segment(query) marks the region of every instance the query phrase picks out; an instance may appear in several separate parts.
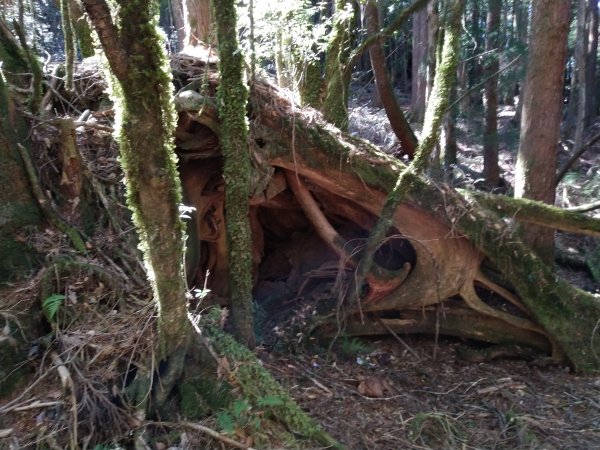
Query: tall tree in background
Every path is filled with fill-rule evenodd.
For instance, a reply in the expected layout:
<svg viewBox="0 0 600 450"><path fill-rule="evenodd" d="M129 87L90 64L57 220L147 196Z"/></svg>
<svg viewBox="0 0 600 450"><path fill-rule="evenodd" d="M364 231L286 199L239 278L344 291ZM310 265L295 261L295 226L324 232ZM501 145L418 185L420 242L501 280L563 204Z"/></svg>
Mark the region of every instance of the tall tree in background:
<svg viewBox="0 0 600 450"><path fill-rule="evenodd" d="M187 11L187 21L185 31L185 45L189 45L194 46L200 43L211 45L216 43L215 35L212 30L213 21L210 0L184 0Z"/></svg>
<svg viewBox="0 0 600 450"><path fill-rule="evenodd" d="M427 9L422 9L414 13L412 20L412 74L411 97L411 117L413 121L422 122L425 112L425 108L427 88L427 41L428 37L427 18Z"/></svg>
<svg viewBox="0 0 600 450"><path fill-rule="evenodd" d="M576 32L575 46L574 65L571 80L571 87L568 107L567 124L568 129L574 128L574 138L573 153L577 153L583 144L583 134L589 119L586 115L588 98L587 68L586 67L588 60L587 54L589 33L588 26L589 24L588 19L589 13L588 0L577 0L577 7Z"/></svg>
<svg viewBox="0 0 600 450"><path fill-rule="evenodd" d="M248 125L246 117L246 106L248 98L248 91L243 79L243 56L239 48L236 27L237 18L234 0L220 1L213 0L215 15L219 54L219 68L221 80L218 92L218 105L221 128L220 138L224 159L225 200L228 248L230 264L229 283L232 308L232 319L236 335L242 342L251 347L255 344L253 325L252 298L252 258L251 229L248 216L250 191L250 165L248 141Z"/></svg>
<svg viewBox="0 0 600 450"><path fill-rule="evenodd" d="M532 27L527 65L519 148L517 161L515 185L515 197L523 197L553 204L555 199L555 184L557 153L563 96L562 91L566 53L566 43L569 25L569 0L532 0ZM554 231L534 225L523 226L524 242L534 249L547 263L552 263L554 255Z"/></svg>
<svg viewBox="0 0 600 450"><path fill-rule="evenodd" d="M588 43L586 67L586 90L587 96L585 117L590 118L597 113L597 108L598 102L597 95L598 95L596 87L598 84L596 77L598 51L599 17L599 6L597 0L588 0L588 23L587 27L588 31Z"/></svg>
<svg viewBox="0 0 600 450"><path fill-rule="evenodd" d="M385 110L391 126L399 141L405 154L412 158L416 150L418 144L417 139L401 108L396 98L387 70L385 59L385 55L381 43L377 41L369 47L370 60L373 71L379 98ZM377 5L374 0L369 0L366 5L365 10L365 16L369 35L373 36L380 30L379 15Z"/></svg>
<svg viewBox="0 0 600 450"><path fill-rule="evenodd" d="M321 108L325 119L344 130L348 129L348 105L350 81L352 72L346 69L349 59L355 16L355 10L349 0L336 0L330 43L327 48L325 59L325 89L323 102Z"/></svg>
<svg viewBox="0 0 600 450"><path fill-rule="evenodd" d="M512 11L513 16L514 40L513 45L518 47L520 51L526 48L528 41L529 18L528 17L528 0L513 0ZM518 92L518 100L516 112L511 122L514 125L520 125L523 104L524 76L518 76L516 85L513 89L513 93Z"/></svg>
<svg viewBox="0 0 600 450"><path fill-rule="evenodd" d="M489 0L486 24L485 53L486 51L484 70L485 84L484 93L485 127L483 142L484 164L484 177L488 188L491 189L498 187L500 180L500 171L498 161L498 128L497 124L498 90L499 51L500 35L500 24L502 0Z"/></svg>

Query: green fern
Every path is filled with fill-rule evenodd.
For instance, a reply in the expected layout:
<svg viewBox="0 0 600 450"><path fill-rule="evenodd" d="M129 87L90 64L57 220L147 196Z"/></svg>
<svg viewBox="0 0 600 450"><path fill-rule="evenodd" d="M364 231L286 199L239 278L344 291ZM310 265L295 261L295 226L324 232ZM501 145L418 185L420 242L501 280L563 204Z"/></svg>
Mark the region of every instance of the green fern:
<svg viewBox="0 0 600 450"><path fill-rule="evenodd" d="M42 302L42 306L43 310L47 317L49 321L53 321L56 315L60 309L64 302L65 296L61 294L53 294L48 297Z"/></svg>
<svg viewBox="0 0 600 450"><path fill-rule="evenodd" d="M219 426L226 434L232 434L235 430L235 420L233 416L229 412L225 411L221 411L216 414L216 419Z"/></svg>
<svg viewBox="0 0 600 450"><path fill-rule="evenodd" d="M264 407L283 406L284 402L282 398L278 396L271 395L267 396L261 397L257 399L257 405L260 407Z"/></svg>

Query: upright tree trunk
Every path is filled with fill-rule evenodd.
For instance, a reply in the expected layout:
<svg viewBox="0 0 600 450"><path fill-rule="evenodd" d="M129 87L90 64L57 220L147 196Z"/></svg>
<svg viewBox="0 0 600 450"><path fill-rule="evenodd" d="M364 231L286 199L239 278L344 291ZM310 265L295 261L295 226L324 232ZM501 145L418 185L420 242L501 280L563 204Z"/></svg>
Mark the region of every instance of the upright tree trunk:
<svg viewBox="0 0 600 450"><path fill-rule="evenodd" d="M517 40L517 44L521 49L526 47L528 40L528 31L529 25L527 5L521 0L513 0L513 8L515 32ZM519 78L517 85L518 89L518 99L517 108L512 123L520 125L523 105L524 80L524 76Z"/></svg>
<svg viewBox="0 0 600 450"><path fill-rule="evenodd" d="M370 57L379 98L384 107L391 126L402 147L403 153L412 158L415 152L418 143L416 137L396 99L394 91L388 76L384 53L380 42L375 42L369 49ZM367 27L369 35L373 35L379 31L379 20L377 4L374 0L369 0L366 6L365 14L367 23Z"/></svg>
<svg viewBox="0 0 600 450"><path fill-rule="evenodd" d="M498 133L497 124L498 90L499 48L500 20L502 0L489 0L486 24L486 38L485 43L486 59L486 63L484 68L485 86L484 94L485 98L484 106L485 110L485 127L483 143L484 161L484 177L488 188L493 189L499 186L500 178L500 171L498 161Z"/></svg>
<svg viewBox="0 0 600 450"><path fill-rule="evenodd" d="M188 17L187 6L187 0L172 0L170 3L171 12L173 19L173 23L175 30L177 38L177 45L176 47L177 51L181 51L185 45L186 33L188 26L186 23L186 18Z"/></svg>
<svg viewBox="0 0 600 450"><path fill-rule="evenodd" d="M426 92L425 97L427 102L433 89L434 80L436 68L438 62L438 58L441 53L442 43L440 40L440 15L438 9L438 2L434 2L427 3L427 51L426 58L427 62L426 79Z"/></svg>
<svg viewBox="0 0 600 450"><path fill-rule="evenodd" d="M482 53L484 45L483 34L481 24L481 12L482 2L479 0L472 0L471 4L470 27L469 26L472 43L470 44L474 46L473 53L474 57L469 59L469 68L468 72L469 78L469 88L471 88L479 83L483 78L483 71L481 59L478 55ZM479 89L473 89L469 95L469 102L471 106L477 106L481 104L481 95Z"/></svg>
<svg viewBox="0 0 600 450"><path fill-rule="evenodd" d="M553 204L555 199L554 183L556 171L557 152L563 95L562 90L566 52L566 43L569 25L569 0L532 0L532 31L528 57L519 146L515 184L515 197L522 197ZM527 224L524 228L524 242L536 251L541 258L548 263L552 263L554 252L554 231Z"/></svg>
<svg viewBox="0 0 600 450"><path fill-rule="evenodd" d="M427 40L428 36L427 23L427 12L424 8L413 14L412 31L412 61L411 106L411 119L415 122L422 122L424 117L425 109L427 86Z"/></svg>
<svg viewBox="0 0 600 450"><path fill-rule="evenodd" d="M588 87L587 77L588 45L589 32L588 28L589 22L588 17L589 15L588 0L579 0L578 5L576 59L576 84L575 89L577 93L575 102L573 106L576 107L576 118L574 144L572 150L574 154L578 152L583 144L583 134L590 117L586 117L588 97L587 89Z"/></svg>
<svg viewBox="0 0 600 450"><path fill-rule="evenodd" d="M109 6L104 0L84 0L85 7L97 32L108 62L113 81L112 97L115 102L116 119L121 161L125 175L128 205L132 212L148 274L158 306L159 360L180 361L171 366L176 374L181 370L182 355L186 352L189 327L187 318L186 293L183 265L183 225L179 217L178 207L182 200L181 189L173 146L173 137L176 120L173 104L170 68L156 23L158 12L157 2L118 0L120 7L116 16L112 18ZM164 383L167 395L171 385Z"/></svg>
<svg viewBox="0 0 600 450"><path fill-rule="evenodd" d="M252 305L252 255L251 228L249 220L250 174L251 169L249 156L248 137L248 125L246 117L246 106L248 98L248 91L243 81L243 56L238 45L236 26L237 17L234 0L220 1L213 0L216 18L216 24L219 52L219 68L221 80L218 92L219 116L221 124L221 145L224 157L225 200L228 250L230 263L229 279L230 295L232 307L232 319L236 335L243 343L251 347L255 346Z"/></svg>
<svg viewBox="0 0 600 450"><path fill-rule="evenodd" d="M24 119L17 110L8 93L8 86L0 75L0 116L2 120L0 124L0 182L3 187L0 191L0 256L0 283L10 281L29 272L36 266L38 256L34 250L27 245L25 236L19 239L18 234L23 231L26 227L39 225L41 221L40 211L31 192L30 185L17 146L22 145L27 145L29 132Z"/></svg>
<svg viewBox="0 0 600 450"><path fill-rule="evenodd" d="M457 105L450 108L446 115L443 131L443 141L441 147L441 154L444 173L447 180L452 179L452 167L457 164L457 159L458 149L456 133L456 120L458 113L458 107ZM455 85L450 89L449 96L449 104L453 105L457 98L457 89Z"/></svg>
<svg viewBox="0 0 600 450"><path fill-rule="evenodd" d="M586 66L586 104L586 110L585 114L588 119L588 126L590 120L597 112L598 98L597 100L598 93L596 87L598 85L596 72L597 68L599 12L599 8L596 0L588 0L588 44Z"/></svg>
<svg viewBox="0 0 600 450"><path fill-rule="evenodd" d="M215 35L212 29L213 19L211 9L210 0L185 0L187 3L187 14L188 12L187 24L189 28L186 29L186 34L185 45L195 46L199 44L212 45L216 43Z"/></svg>
<svg viewBox="0 0 600 450"><path fill-rule="evenodd" d="M352 14L347 14L343 11L350 6L350 2L346 0L336 0L331 40L326 52L325 71L325 81L326 85L325 96L321 108L325 119L343 130L348 128L348 102L351 71L346 69L352 37L354 19Z"/></svg>

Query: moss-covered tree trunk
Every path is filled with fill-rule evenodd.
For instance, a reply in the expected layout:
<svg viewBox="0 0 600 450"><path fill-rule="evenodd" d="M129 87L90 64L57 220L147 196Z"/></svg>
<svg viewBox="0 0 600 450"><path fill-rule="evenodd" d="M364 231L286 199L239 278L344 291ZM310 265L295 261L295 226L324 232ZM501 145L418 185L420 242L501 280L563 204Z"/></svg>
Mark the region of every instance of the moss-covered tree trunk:
<svg viewBox="0 0 600 450"><path fill-rule="evenodd" d="M109 64L112 83L112 98L115 103L117 136L120 147L120 159L126 178L128 205L132 212L148 274L158 306L159 360L185 353L189 327L187 315L183 269L183 227L179 215L178 206L181 202L181 191L173 148L173 135L175 122L170 69L156 25L159 5L154 1L118 1L117 14L113 17L105 0L85 0L84 5L97 32Z"/></svg>
<svg viewBox="0 0 600 450"><path fill-rule="evenodd" d="M248 97L248 91L243 79L243 57L239 48L236 31L236 9L234 0L213 2L215 14L219 54L219 68L221 80L218 92L218 108L221 125L221 145L224 157L225 201L227 228L227 239L230 265L229 278L230 296L232 307L232 318L235 331L241 341L252 347L254 343L252 300L252 256L251 229L248 215L249 211L250 183L250 156L248 144L248 125L246 115L246 108Z"/></svg>
<svg viewBox="0 0 600 450"><path fill-rule="evenodd" d="M24 151L30 151L27 124L9 94L9 83L16 87L26 87L28 80L19 74L30 72L25 54L14 38L7 25L0 18L0 60L2 64L1 71L6 71L6 75L0 71L0 154L0 182L3 187L0 191L0 257L0 282L5 282L21 275L34 268L36 264L37 255L26 243L26 236L18 237L18 233L24 230L26 226L37 225L41 222L41 214L31 191L18 146L24 146Z"/></svg>
<svg viewBox="0 0 600 450"><path fill-rule="evenodd" d="M343 130L348 129L348 108L349 88L351 71L345 70L349 57L349 53L352 36L352 27L354 16L349 12L351 7L350 2L346 0L336 0L335 5L336 10L334 14L331 40L326 53L324 82L325 86L325 95L321 108L325 119Z"/></svg>
<svg viewBox="0 0 600 450"><path fill-rule="evenodd" d="M15 279L31 270L35 267L37 258L36 252L27 245L25 234L19 238L18 233L24 231L28 226L37 225L42 221L40 211L30 189L29 184L17 146L28 144L28 130L25 122L9 97L7 86L0 75L0 116L2 120L0 126L0 182L3 187L0 191L0 256L0 283Z"/></svg>

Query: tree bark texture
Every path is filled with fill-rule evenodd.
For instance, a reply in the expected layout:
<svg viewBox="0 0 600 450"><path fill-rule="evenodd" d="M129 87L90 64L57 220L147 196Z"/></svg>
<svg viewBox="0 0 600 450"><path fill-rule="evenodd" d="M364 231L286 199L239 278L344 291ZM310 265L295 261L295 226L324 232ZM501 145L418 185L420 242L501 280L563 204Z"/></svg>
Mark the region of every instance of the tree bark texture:
<svg viewBox="0 0 600 450"><path fill-rule="evenodd" d="M351 72L346 70L346 65L349 60L349 50L352 39L353 27L353 14L349 17L342 12L351 5L348 0L336 0L331 39L326 52L325 69L325 96L321 108L325 119L343 130L348 129L348 103Z"/></svg>
<svg viewBox="0 0 600 450"><path fill-rule="evenodd" d="M489 0L486 24L486 38L485 42L486 60L484 68L484 76L486 80L484 92L485 126L483 141L484 163L484 169L483 174L488 188L493 189L499 186L500 182L500 170L498 160L498 127L497 123L498 91L498 83L500 32L500 21L502 2L501 0Z"/></svg>
<svg viewBox="0 0 600 450"><path fill-rule="evenodd" d="M177 45L176 47L177 51L181 51L185 44L186 35L186 31L189 26L186 20L188 16L187 7L187 0L175 0L170 3L171 12L173 19L173 24L177 38Z"/></svg>
<svg viewBox="0 0 600 450"><path fill-rule="evenodd" d="M426 99L427 85L426 70L427 72L427 40L428 36L427 23L427 11L423 9L414 13L412 25L412 77L411 100L411 119L416 122L421 122L424 116Z"/></svg>
<svg viewBox="0 0 600 450"><path fill-rule="evenodd" d="M521 125L515 184L515 196L527 198L553 204L555 199L554 181L556 176L557 146L559 135L563 97L562 90L566 52L566 42L569 25L569 2L565 0L534 0L532 4L532 29L529 49ZM528 225L523 230L523 241L532 248L548 263L552 263L554 252L554 231Z"/></svg>
<svg viewBox="0 0 600 450"><path fill-rule="evenodd" d="M529 24L527 6L520 0L513 0L513 5L514 23L516 38L516 44L523 49L528 45L528 36ZM520 127L524 96L523 94L524 90L524 82L525 72L521 70L522 75L520 76L517 84L518 88L518 100L517 107L514 118L511 122Z"/></svg>
<svg viewBox="0 0 600 450"><path fill-rule="evenodd" d="M578 4L577 13L576 52L575 53L575 81L572 85L572 93L573 107L575 111L573 115L575 119L575 129L573 149L573 153L577 153L581 148L583 144L584 131L590 119L586 114L588 110L587 103L589 100L587 76L588 51L589 45L588 41L589 35L589 9L587 0L579 0Z"/></svg>
<svg viewBox="0 0 600 450"><path fill-rule="evenodd" d="M187 19L185 36L185 45L195 46L201 44L209 46L216 44L216 34L212 31L213 20L210 0L181 0L186 2L187 8Z"/></svg>
<svg viewBox="0 0 600 450"><path fill-rule="evenodd" d="M596 71L597 71L597 63L599 24L599 8L598 3L594 0L588 0L588 43L586 67L586 95L587 95L585 116L591 118L597 113L598 97L597 89L598 83Z"/></svg>
<svg viewBox="0 0 600 450"><path fill-rule="evenodd" d="M397 101L387 70L384 53L380 42L375 42L369 49L371 64L374 73L375 81L381 103L385 109L390 124L401 145L403 153L412 158L416 150L418 143L415 135ZM367 24L367 28L369 35L373 35L378 32L380 27L379 22L377 3L371 0L366 5L365 13Z"/></svg>
<svg viewBox="0 0 600 450"><path fill-rule="evenodd" d="M39 257L34 250L27 245L25 235L18 239L19 233L23 231L25 227L39 225L42 220L40 211L32 194L29 184L17 146L22 145L27 145L29 132L27 125L15 106L8 93L8 87L0 76L0 117L3 118L0 125L0 182L3 187L0 191L0 256L0 282L12 281L14 277L26 274L36 266ZM29 146L24 151L30 151Z"/></svg>

